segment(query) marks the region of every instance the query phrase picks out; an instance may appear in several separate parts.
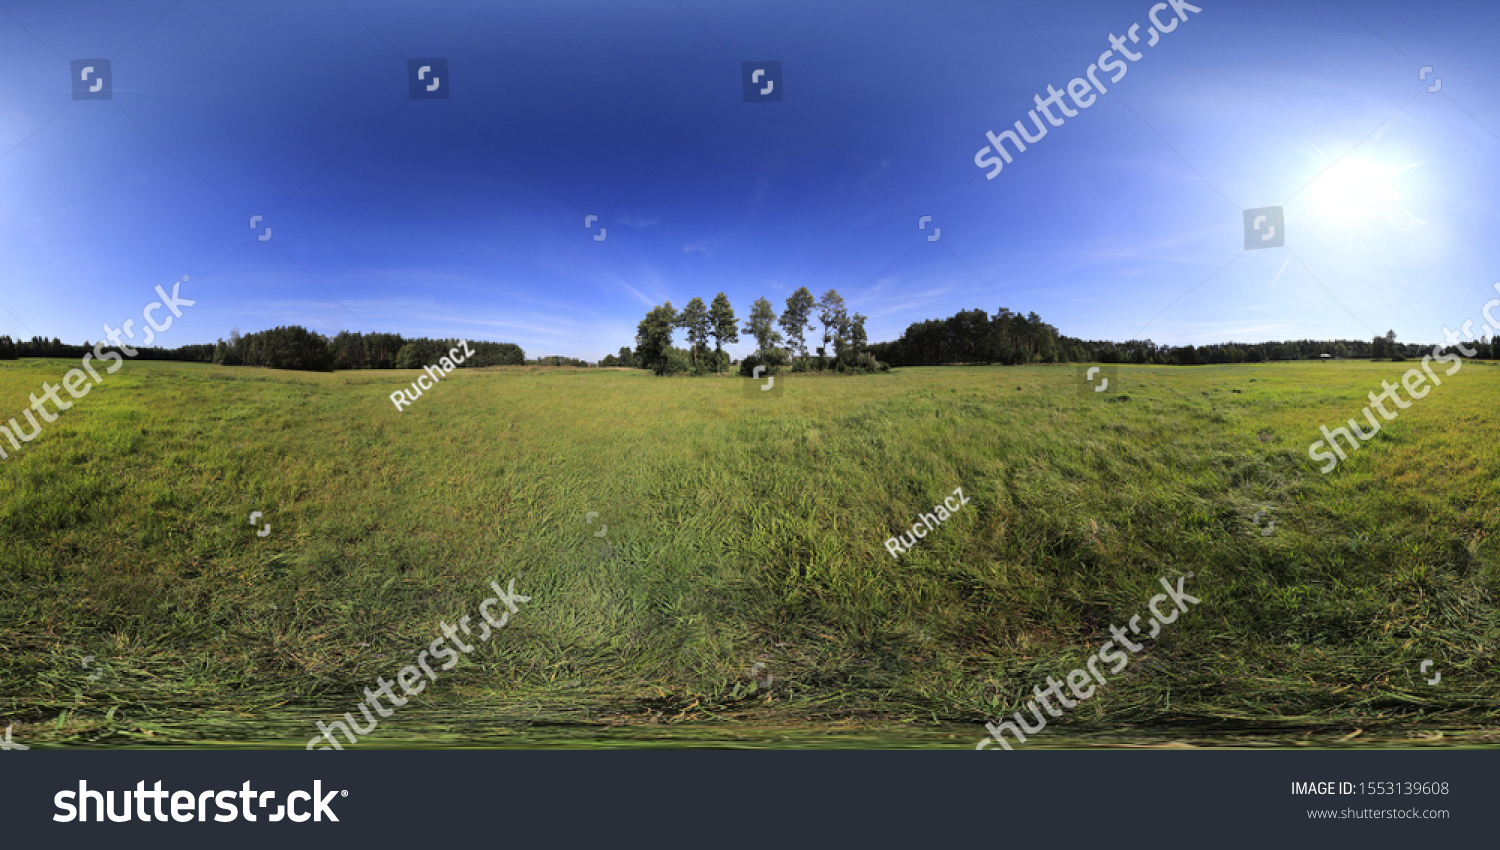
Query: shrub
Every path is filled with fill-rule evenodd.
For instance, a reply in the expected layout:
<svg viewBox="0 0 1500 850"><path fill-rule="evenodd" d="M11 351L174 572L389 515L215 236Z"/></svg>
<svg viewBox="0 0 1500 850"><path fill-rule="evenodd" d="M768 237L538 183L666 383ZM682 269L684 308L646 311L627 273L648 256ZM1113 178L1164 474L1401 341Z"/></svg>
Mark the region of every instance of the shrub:
<svg viewBox="0 0 1500 850"><path fill-rule="evenodd" d="M691 373L693 369L692 359L688 351L675 347L669 347L663 353L663 357L656 374L663 375L670 375Z"/></svg>
<svg viewBox="0 0 1500 850"><path fill-rule="evenodd" d="M758 351L748 356L740 364L740 374L745 377L754 377L754 367L764 365L768 367L761 375L778 375L789 363L789 358L784 350L773 348L765 351Z"/></svg>
<svg viewBox="0 0 1500 850"><path fill-rule="evenodd" d="M727 352L720 350L700 354L699 361L703 371L716 373L727 371L730 365L730 358Z"/></svg>

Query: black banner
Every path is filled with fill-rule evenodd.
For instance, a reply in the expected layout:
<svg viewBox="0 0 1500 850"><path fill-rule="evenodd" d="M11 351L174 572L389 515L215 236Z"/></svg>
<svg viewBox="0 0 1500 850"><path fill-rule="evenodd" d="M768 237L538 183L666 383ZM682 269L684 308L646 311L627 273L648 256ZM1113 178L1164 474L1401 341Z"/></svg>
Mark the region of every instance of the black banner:
<svg viewBox="0 0 1500 850"><path fill-rule="evenodd" d="M1493 754L1477 751L1152 752L1090 751L939 752L551 751L371 751L322 756L288 752L7 752L0 770L7 847L60 847L146 841L153 847L299 847L429 845L435 839L567 847L638 841L737 846L1002 846L1021 841L1073 846L1109 841L1120 847L1259 847L1273 841L1294 846L1410 847L1420 843L1479 844L1491 833L1486 804L1494 797ZM82 790L87 821L76 818Z"/></svg>

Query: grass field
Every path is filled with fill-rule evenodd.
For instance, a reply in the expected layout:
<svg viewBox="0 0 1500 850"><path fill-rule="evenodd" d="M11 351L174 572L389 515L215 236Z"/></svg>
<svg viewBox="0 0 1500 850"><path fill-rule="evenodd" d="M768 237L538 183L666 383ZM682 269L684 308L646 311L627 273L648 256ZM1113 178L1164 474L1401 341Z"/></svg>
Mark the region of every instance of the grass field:
<svg viewBox="0 0 1500 850"><path fill-rule="evenodd" d="M1343 361L1181 368L1120 366L1108 393L1080 392L1077 366L911 368L869 377L786 376L783 395L745 393L741 378L656 378L638 371L501 369L456 372L399 414L387 396L416 378L413 372L302 373L131 361L0 465L0 717L28 745L304 746L317 720L339 716L488 595L491 579L531 596L509 626L383 724L364 746L974 746L986 721L1016 711L1047 675L1065 676L1159 591L1158 577L1193 574L1186 589L1203 600L1133 661L1127 672L1027 746L1184 742L1209 745L1480 743L1500 739L1500 558L1493 533L1500 527L1500 368L1469 362L1327 476L1306 455L1319 430L1359 415L1368 394L1412 364ZM0 362L0 418L8 418L76 362ZM898 561L882 545L960 486L972 501ZM1443 678L1428 686L1424 658ZM258 538L251 511L272 529Z"/></svg>

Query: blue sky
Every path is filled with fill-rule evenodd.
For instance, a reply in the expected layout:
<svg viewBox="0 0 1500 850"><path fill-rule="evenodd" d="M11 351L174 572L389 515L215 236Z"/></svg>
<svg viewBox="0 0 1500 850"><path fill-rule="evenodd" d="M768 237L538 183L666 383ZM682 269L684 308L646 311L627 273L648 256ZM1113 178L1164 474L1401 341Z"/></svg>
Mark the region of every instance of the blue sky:
<svg viewBox="0 0 1500 850"><path fill-rule="evenodd" d="M1432 341L1480 313L1500 275L1496 205L1500 88L1486 72L1500 46L1495 4L1204 2L1154 47L1145 47L1151 3L644 2L618 3L89 3L0 1L0 333L94 341L187 274L183 295L199 302L160 339L168 347L282 325L519 342L528 353L597 358L632 343L637 323L652 304L727 293L742 321L758 296L781 305L796 287L840 290L877 340L895 339L908 323L973 308L1035 311L1068 335L1177 344L1303 338L1366 338L1393 328L1402 341ZM974 155L1055 87L1064 88L1137 22L1141 58L1103 94L987 180ZM1286 247L1244 251L1243 209L1284 206ZM110 58L113 99L72 101L70 61ZM743 103L740 63L781 60L783 101ZM409 100L407 59L446 58L450 98ZM273 231L265 242L248 225L253 214Z"/></svg>

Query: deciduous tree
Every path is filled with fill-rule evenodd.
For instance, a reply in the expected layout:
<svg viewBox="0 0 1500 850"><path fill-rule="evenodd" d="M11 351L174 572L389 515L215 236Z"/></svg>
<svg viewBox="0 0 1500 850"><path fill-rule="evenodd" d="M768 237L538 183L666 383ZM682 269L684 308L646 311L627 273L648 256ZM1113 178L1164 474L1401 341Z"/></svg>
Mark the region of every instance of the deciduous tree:
<svg viewBox="0 0 1500 850"><path fill-rule="evenodd" d="M724 343L737 343L739 339L736 315L726 295L721 291L715 296L710 309L711 332L716 344L716 353L721 353ZM715 361L716 369L722 368L722 358L716 356Z"/></svg>
<svg viewBox="0 0 1500 850"><path fill-rule="evenodd" d="M711 331L711 322L708 310L701 298L693 297L677 316L677 326L687 331L692 365L696 372L697 366L697 353L700 347L705 346Z"/></svg>
<svg viewBox="0 0 1500 850"><path fill-rule="evenodd" d="M764 352L782 341L782 335L775 330L777 319L773 306L769 300L763 297L754 302L751 313L742 331L756 339L759 351Z"/></svg>
<svg viewBox="0 0 1500 850"><path fill-rule="evenodd" d="M667 351L671 348L673 331L677 326L677 312L669 300L665 305L660 305L652 309L638 325L636 353L642 367L651 368L660 374L667 369Z"/></svg>
<svg viewBox="0 0 1500 850"><path fill-rule="evenodd" d="M801 287L787 298L786 307L779 320L780 326L787 332L786 341L803 355L807 355L805 336L806 331L814 329L809 320L817 304L813 295L806 287Z"/></svg>

